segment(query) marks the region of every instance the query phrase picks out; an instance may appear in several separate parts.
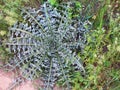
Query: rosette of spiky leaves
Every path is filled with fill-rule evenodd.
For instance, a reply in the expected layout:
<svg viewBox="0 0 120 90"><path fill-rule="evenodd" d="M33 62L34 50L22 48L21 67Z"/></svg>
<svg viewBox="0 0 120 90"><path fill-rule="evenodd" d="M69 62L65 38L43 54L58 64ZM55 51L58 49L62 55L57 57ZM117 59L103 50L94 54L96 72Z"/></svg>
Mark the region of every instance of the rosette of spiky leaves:
<svg viewBox="0 0 120 90"><path fill-rule="evenodd" d="M74 68L79 70L83 73L85 73L85 71L81 63L80 64L80 60L77 56L73 51L77 49L83 50L85 42L86 42L85 35L85 34L88 30L88 28L86 28L86 21L84 22L77 18L73 20L70 19L68 15L69 11L68 13L69 4L63 5L65 9L60 11L55 8L53 8L50 4L46 2L37 9L33 8L25 9L22 10L22 15L24 20L22 22L18 22L13 25L9 30L10 31L9 36L9 42L7 42L7 47L8 45L10 52L14 53L14 57L10 58L6 65L7 68L10 72L10 70L19 69L21 73L21 76L27 79L32 80L35 78L43 77L42 78L45 84L45 90L49 90L53 88L55 81L59 80L63 80L67 86L69 90L70 90L69 79L69 74L70 68ZM70 67L71 65L75 67Z"/></svg>

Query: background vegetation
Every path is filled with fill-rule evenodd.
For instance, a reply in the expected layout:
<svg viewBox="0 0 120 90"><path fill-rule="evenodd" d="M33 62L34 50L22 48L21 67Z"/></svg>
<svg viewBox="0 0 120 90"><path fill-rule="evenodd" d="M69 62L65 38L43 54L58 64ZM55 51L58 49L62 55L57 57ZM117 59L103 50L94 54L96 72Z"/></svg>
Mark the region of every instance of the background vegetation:
<svg viewBox="0 0 120 90"><path fill-rule="evenodd" d="M86 71L86 75L87 76L83 77L77 72L72 75L75 77L71 77L71 83L73 86L73 90L120 90L120 29L120 17L119 13L120 9L119 4L120 6L119 0L79 0L80 2L76 1L76 11L73 10L75 9L71 9L71 13L71 17L75 17L72 15L76 15L79 11L81 4L83 4L85 9L84 8L85 17L91 21L92 23L93 21L93 27L90 32L87 36L87 44L85 48L84 53L79 53L79 55L82 59L83 60ZM20 10L19 8L28 6L37 7L35 8L40 7L38 6L46 0L0 0L0 60L4 61L8 59L10 55L8 51L7 53L7 48L2 44L7 38L8 27L12 25L15 21L20 20L21 20L20 14ZM60 3L64 1L71 1L69 0L48 0L51 4L55 6Z"/></svg>

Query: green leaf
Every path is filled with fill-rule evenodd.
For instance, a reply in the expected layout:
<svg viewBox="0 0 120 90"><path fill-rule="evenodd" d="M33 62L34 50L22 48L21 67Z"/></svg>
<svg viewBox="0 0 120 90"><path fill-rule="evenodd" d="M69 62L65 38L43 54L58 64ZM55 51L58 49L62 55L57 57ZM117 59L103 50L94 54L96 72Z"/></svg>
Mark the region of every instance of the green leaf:
<svg viewBox="0 0 120 90"><path fill-rule="evenodd" d="M104 65L107 67L109 67L111 64L111 62L109 61L105 61Z"/></svg>
<svg viewBox="0 0 120 90"><path fill-rule="evenodd" d="M83 7L82 6L80 2L78 1L76 1L76 6L79 8Z"/></svg>
<svg viewBox="0 0 120 90"><path fill-rule="evenodd" d="M57 2L57 0L48 0L51 5L55 5Z"/></svg>

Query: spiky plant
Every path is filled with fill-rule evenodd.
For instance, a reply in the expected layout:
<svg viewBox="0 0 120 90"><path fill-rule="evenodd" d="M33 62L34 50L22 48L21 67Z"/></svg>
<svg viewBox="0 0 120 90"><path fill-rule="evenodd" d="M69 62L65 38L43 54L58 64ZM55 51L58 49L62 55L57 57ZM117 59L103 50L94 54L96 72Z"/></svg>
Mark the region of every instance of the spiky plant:
<svg viewBox="0 0 120 90"><path fill-rule="evenodd" d="M69 16L69 12L68 8L70 7L70 3L69 3L65 5L61 5L63 8L63 10L57 10L59 9L53 7L47 2L44 3L44 4L39 7L41 8L35 9L36 8L23 9L22 11L22 15L24 20L22 22L18 22L13 25L9 30L9 42L8 40L7 45L9 48L10 52L14 54L14 56L6 63L5 68L6 66L9 71L12 71L16 69L16 68L19 69L22 77L29 80L33 80L36 78L42 77L42 78L44 82L44 90L52 90L56 81L60 80L64 81L67 86L68 90L70 90L70 86L69 81L70 76L69 73L71 69L76 69L82 73L83 74L85 74L85 71L80 60L75 51L77 50L81 51L85 48L84 47L86 40L86 36L84 35L88 32L89 28L86 27L87 21L87 20L83 21L79 18L77 18L71 19Z"/></svg>

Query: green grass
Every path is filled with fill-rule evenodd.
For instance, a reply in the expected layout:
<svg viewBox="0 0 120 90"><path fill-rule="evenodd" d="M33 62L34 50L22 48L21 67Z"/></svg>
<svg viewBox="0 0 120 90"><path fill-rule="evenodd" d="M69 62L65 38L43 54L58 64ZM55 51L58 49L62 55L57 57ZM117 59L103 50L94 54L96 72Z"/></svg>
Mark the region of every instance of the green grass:
<svg viewBox="0 0 120 90"><path fill-rule="evenodd" d="M120 50L120 30L119 31L120 26L119 24L120 16L119 16L116 18L113 17L113 14L116 14L111 12L114 10L110 7L110 1L108 0L109 1L105 2L104 7L101 8L97 14L96 19L94 22L94 26L90 33L88 35L88 44L86 47L84 53L80 56L83 58L87 74L86 79L78 75L80 74L76 74L77 78L75 78L73 79L73 83L74 87L73 90L103 90L101 89L110 90L119 90L120 88ZM109 22L106 20L107 19L109 20ZM107 18L105 18L106 15ZM106 28L107 27L109 28Z"/></svg>

